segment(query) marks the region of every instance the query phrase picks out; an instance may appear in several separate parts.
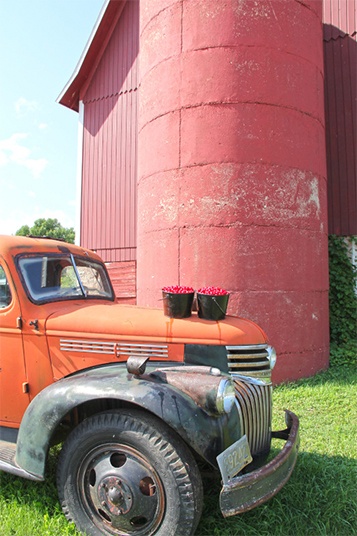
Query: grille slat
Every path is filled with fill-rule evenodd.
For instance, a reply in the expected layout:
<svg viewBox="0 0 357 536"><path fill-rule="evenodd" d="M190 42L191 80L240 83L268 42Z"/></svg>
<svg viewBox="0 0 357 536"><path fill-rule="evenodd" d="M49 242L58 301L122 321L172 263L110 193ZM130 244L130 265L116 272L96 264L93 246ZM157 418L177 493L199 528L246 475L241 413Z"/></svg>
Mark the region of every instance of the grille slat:
<svg viewBox="0 0 357 536"><path fill-rule="evenodd" d="M255 362L249 361L238 360L236 361L232 360L231 359L229 364L230 368L239 369L239 368L252 370L252 365L254 365L254 370L266 370L266 362L264 361L253 361Z"/></svg>

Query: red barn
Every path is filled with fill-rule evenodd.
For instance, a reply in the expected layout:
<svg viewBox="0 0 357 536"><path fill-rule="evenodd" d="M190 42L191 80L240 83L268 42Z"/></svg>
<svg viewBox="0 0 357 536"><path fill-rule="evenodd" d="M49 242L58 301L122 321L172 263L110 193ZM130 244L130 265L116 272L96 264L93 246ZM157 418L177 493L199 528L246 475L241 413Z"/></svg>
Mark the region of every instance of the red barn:
<svg viewBox="0 0 357 536"><path fill-rule="evenodd" d="M327 157L329 233L344 236L357 235L357 191L356 186L357 168L357 23L357 0L324 0L323 6L324 34L326 132Z"/></svg>
<svg viewBox="0 0 357 536"><path fill-rule="evenodd" d="M356 171L353 159L356 110L354 81L345 78L355 75L356 34L351 4L356 8L355 0L324 0L315 0L218 2L214 0L107 0L76 70L59 98L60 103L78 112L82 127L80 188L81 192L80 223L76 235L82 245L97 251L108 264L119 299L160 307L160 288L167 284L218 285L231 290L229 312L254 319L268 332L281 357L275 372L275 382L311 375L329 365L327 221L331 232L357 234L355 213ZM349 63L337 66L342 42ZM346 7L343 28L334 16ZM327 77L324 85L323 15L324 19L325 59ZM325 133L329 150L327 175ZM347 108L350 123L342 121ZM327 102L325 131L324 90ZM337 210L340 202L349 210ZM329 216L326 197L329 190Z"/></svg>

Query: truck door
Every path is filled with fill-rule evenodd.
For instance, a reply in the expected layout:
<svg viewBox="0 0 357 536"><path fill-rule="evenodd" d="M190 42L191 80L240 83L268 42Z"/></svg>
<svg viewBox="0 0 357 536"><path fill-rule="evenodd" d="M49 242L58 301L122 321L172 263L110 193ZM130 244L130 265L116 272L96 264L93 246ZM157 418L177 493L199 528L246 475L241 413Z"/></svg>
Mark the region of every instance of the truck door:
<svg viewBox="0 0 357 536"><path fill-rule="evenodd" d="M21 310L13 284L7 267L4 260L0 256L0 437L1 435L1 427L8 427L13 428L18 426L25 410L29 403L29 396L27 386L27 381L23 347L23 339L21 329Z"/></svg>

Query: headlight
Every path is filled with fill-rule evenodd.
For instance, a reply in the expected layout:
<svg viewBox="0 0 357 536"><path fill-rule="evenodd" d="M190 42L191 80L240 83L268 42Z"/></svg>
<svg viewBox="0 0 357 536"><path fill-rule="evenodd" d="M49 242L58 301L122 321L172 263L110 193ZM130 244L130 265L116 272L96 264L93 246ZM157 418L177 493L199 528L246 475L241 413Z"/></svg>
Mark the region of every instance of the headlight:
<svg viewBox="0 0 357 536"><path fill-rule="evenodd" d="M222 379L219 384L217 392L216 405L219 413L225 413L229 414L231 411L235 403L235 390L234 385L232 381L228 379Z"/></svg>
<svg viewBox="0 0 357 536"><path fill-rule="evenodd" d="M270 362L270 369L273 369L276 363L277 357L277 355L274 347L269 346L267 349L269 362Z"/></svg>

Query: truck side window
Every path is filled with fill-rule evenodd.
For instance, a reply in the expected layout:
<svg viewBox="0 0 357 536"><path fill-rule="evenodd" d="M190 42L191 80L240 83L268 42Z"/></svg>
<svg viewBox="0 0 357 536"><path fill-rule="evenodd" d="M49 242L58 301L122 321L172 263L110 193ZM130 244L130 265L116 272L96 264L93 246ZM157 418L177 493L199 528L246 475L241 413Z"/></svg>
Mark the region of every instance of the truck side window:
<svg viewBox="0 0 357 536"><path fill-rule="evenodd" d="M10 289L4 270L2 266L0 266L0 309L7 307L11 302L11 293Z"/></svg>

